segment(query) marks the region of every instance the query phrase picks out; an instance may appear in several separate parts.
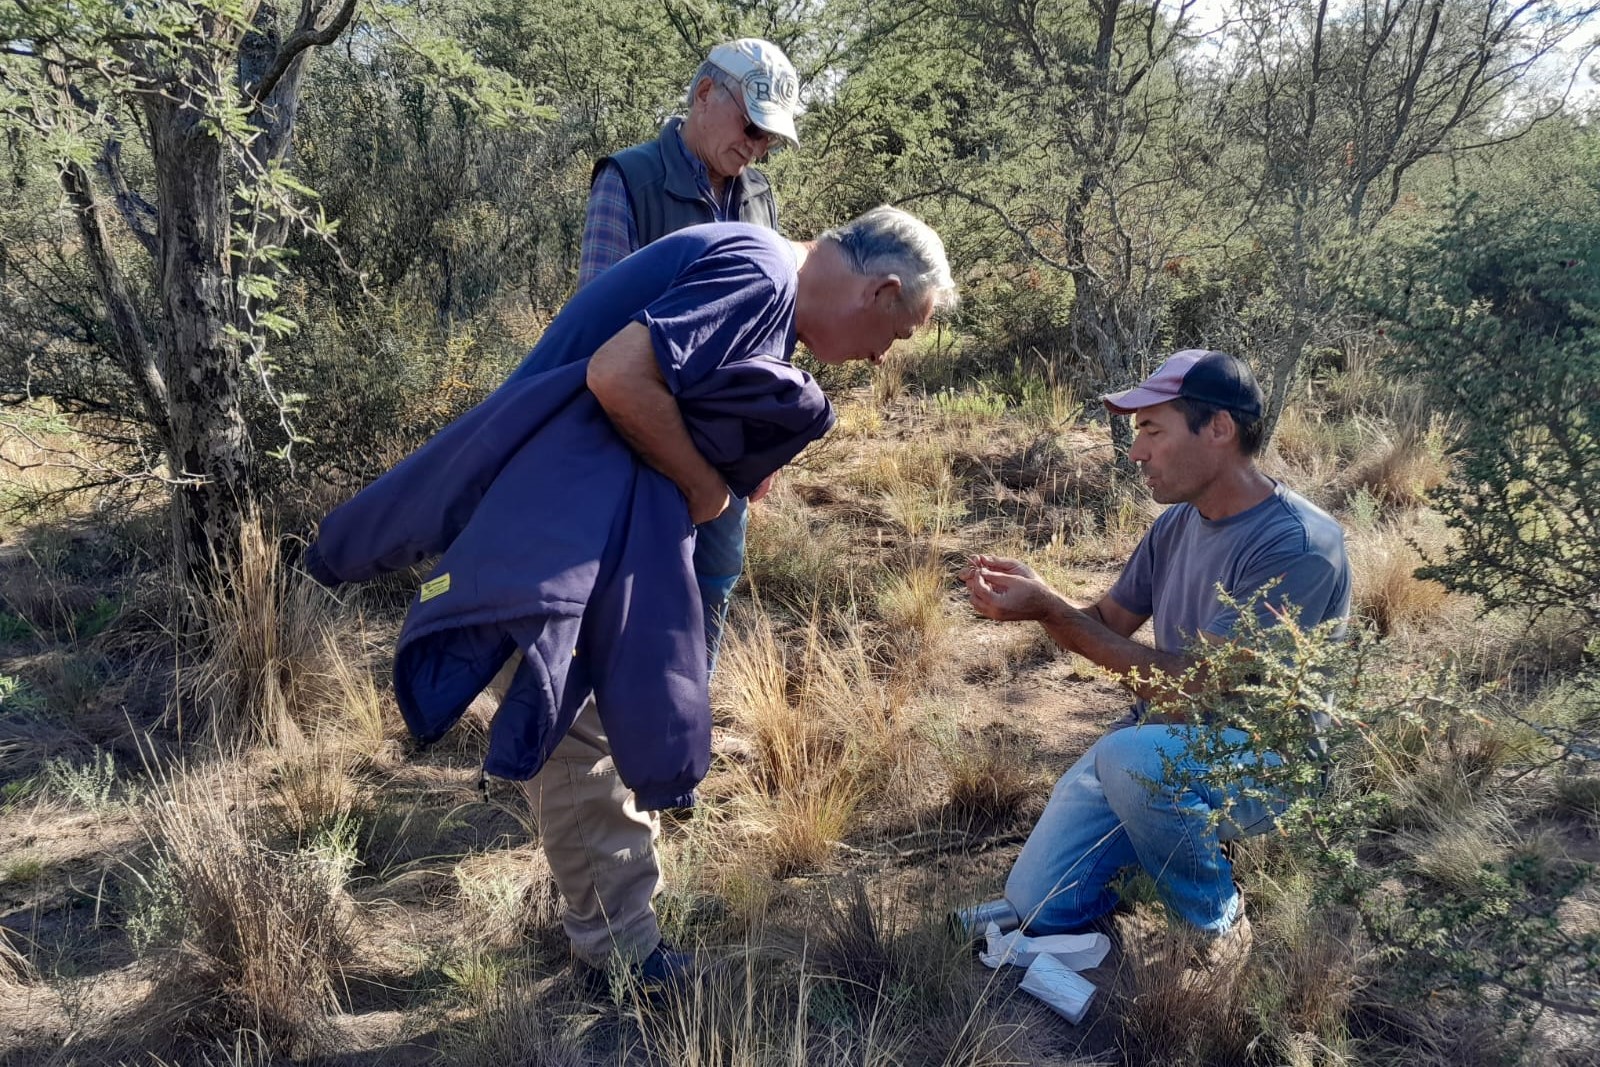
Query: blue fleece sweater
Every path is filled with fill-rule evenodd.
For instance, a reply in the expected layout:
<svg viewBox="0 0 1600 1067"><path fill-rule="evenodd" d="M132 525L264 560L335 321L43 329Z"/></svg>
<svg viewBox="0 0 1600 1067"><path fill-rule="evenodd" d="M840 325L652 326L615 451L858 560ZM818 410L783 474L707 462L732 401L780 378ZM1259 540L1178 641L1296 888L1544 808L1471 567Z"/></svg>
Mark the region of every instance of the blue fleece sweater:
<svg viewBox="0 0 1600 1067"><path fill-rule="evenodd" d="M793 349L794 263L789 247L769 231L741 224L719 224L680 231L639 251L584 288L557 317L521 369L496 392L324 520L305 564L325 584L363 580L444 553L408 615L395 654L395 696L410 730L425 744L442 737L516 649L525 655L491 727L485 771L522 780L534 776L593 691L619 774L645 810L688 805L709 764L710 719L701 606L692 568L694 528L677 486L639 460L614 429L585 383L589 356L629 321L646 325L663 372L698 449L742 496L832 426L833 412L814 381L787 361Z"/></svg>

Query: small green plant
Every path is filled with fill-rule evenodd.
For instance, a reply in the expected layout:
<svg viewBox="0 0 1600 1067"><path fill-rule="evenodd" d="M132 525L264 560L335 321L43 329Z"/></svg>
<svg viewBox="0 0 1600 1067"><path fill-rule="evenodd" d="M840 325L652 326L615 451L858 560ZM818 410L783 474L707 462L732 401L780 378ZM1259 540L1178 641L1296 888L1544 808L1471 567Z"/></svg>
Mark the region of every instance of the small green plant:
<svg viewBox="0 0 1600 1067"><path fill-rule="evenodd" d="M12 780L0 785L0 810L4 810L19 803L35 793L40 787L39 779L34 777Z"/></svg>
<svg viewBox="0 0 1600 1067"><path fill-rule="evenodd" d="M503 954L489 950L482 946L472 945L442 965L441 972L468 1000L475 1002L486 1002L493 999L494 993L507 981L511 966Z"/></svg>
<svg viewBox="0 0 1600 1067"><path fill-rule="evenodd" d="M1582 612L1592 624L1600 623L1600 410L1600 361L1595 355L1600 302L1600 230L1590 210L1519 203L1503 208L1466 198L1431 234L1378 265L1367 299L1369 309L1389 319L1397 350L1392 372L1419 387L1431 409L1457 413L1447 445L1459 476L1434 488L1430 499L1455 534L1422 572L1452 590L1481 596L1487 606ZM1600 167L1585 157L1572 178L1591 195L1600 189Z"/></svg>
<svg viewBox="0 0 1600 1067"><path fill-rule="evenodd" d="M52 758L46 762L44 769L45 789L50 793L64 800L98 811L111 807L118 792L118 770L112 753L97 747L86 762L76 763L65 757Z"/></svg>
<svg viewBox="0 0 1600 1067"><path fill-rule="evenodd" d="M30 640L37 636L38 631L32 624L19 615L8 612L0 612L0 643L5 643Z"/></svg>
<svg viewBox="0 0 1600 1067"><path fill-rule="evenodd" d="M1285 806L1277 820L1278 842L1311 874L1317 907L1345 907L1357 916L1366 939L1386 954L1382 983L1395 998L1456 1003L1465 1010L1495 1010L1508 1022L1541 1006L1583 1004L1600 972L1600 931L1571 931L1557 918L1565 902L1588 891L1595 872L1583 863L1532 861L1524 851L1491 848L1494 821L1506 819L1495 795L1517 759L1535 758L1508 747L1489 707L1445 665L1424 671L1400 661L1395 649L1366 634L1343 638L1334 624L1302 628L1290 611L1272 625L1261 623L1251 602L1240 605L1241 622L1231 642L1196 648L1196 665L1182 679L1193 690L1153 703L1153 712L1201 724L1173 775L1191 760L1206 784Z"/></svg>
<svg viewBox="0 0 1600 1067"><path fill-rule="evenodd" d="M43 861L33 857L20 857L9 860L0 869L0 884L20 885L36 882L43 876L47 869Z"/></svg>
<svg viewBox="0 0 1600 1067"><path fill-rule="evenodd" d="M995 422L1005 414L1008 400L1004 394L994 391L988 383L980 382L975 389L964 390L942 389L932 397L934 410L950 424L973 427Z"/></svg>
<svg viewBox="0 0 1600 1067"><path fill-rule="evenodd" d="M73 620L72 633L79 640L92 637L104 631L116 618L120 611L120 603L102 595L98 597L92 606L76 615Z"/></svg>
<svg viewBox="0 0 1600 1067"><path fill-rule="evenodd" d="M158 856L147 865L134 865L127 868L124 927L135 952L142 955L158 945L171 940L175 932L181 929L184 912L183 898L173 866L165 858Z"/></svg>
<svg viewBox="0 0 1600 1067"><path fill-rule="evenodd" d="M14 676L0 673L0 709L10 713L25 715L34 715L44 710L46 701L24 681Z"/></svg>
<svg viewBox="0 0 1600 1067"><path fill-rule="evenodd" d="M1360 486L1350 499L1348 506L1349 523L1359 532L1371 532L1375 530L1380 516L1380 503L1376 496L1365 486Z"/></svg>

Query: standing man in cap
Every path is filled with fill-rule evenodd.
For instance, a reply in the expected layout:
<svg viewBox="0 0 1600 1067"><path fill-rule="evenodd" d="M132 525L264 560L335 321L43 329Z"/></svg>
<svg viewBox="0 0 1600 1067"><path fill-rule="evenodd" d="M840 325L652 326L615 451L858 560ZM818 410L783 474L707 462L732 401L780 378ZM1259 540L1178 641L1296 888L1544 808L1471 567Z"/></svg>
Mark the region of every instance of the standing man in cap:
<svg viewBox="0 0 1600 1067"><path fill-rule="evenodd" d="M579 289L626 256L672 232L697 224L737 220L778 230L776 201L765 176L750 164L779 142L798 147L794 117L799 104L799 83L792 65L778 46L759 38L742 38L714 46L689 85L686 116L668 119L656 140L636 145L595 162L580 258ZM724 513L698 530L695 567L704 606L708 654L715 660L730 596L743 567L748 500L760 500L770 485L770 478L745 498L734 497Z"/></svg>
<svg viewBox="0 0 1600 1067"><path fill-rule="evenodd" d="M1222 352L1188 350L1174 354L1143 384L1101 398L1112 414L1132 416L1137 434L1129 456L1140 466L1155 500L1172 506L1158 517L1109 591L1086 608L1073 605L1018 561L978 555L961 574L974 609L997 622L1038 621L1056 644L1128 679L1137 702L1059 781L1006 881L1004 901L985 906L989 915L1005 911L1032 934L1075 931L1110 911L1118 900L1111 885L1123 868L1138 865L1150 875L1169 910L1208 937L1207 963L1236 967L1249 951L1250 927L1221 841L1265 831L1279 812L1225 783L1212 784L1192 755L1195 736L1207 723L1161 719L1149 710L1193 665L1196 644L1232 640L1241 612L1221 599L1218 586L1270 627L1291 604L1306 627L1347 616L1351 583L1341 527L1327 513L1258 470L1253 459L1263 443L1262 395L1247 365ZM1154 648L1131 638L1147 619L1153 619Z"/></svg>
<svg viewBox="0 0 1600 1067"><path fill-rule="evenodd" d="M758 38L744 38L717 45L699 68L688 90L686 116L669 119L655 140L632 146L595 163L581 249L578 284L580 288L627 255L667 234L694 224L738 220L777 230L776 202L765 175L750 165L780 143L798 147L795 119L799 104L799 83L793 67L778 46Z"/></svg>

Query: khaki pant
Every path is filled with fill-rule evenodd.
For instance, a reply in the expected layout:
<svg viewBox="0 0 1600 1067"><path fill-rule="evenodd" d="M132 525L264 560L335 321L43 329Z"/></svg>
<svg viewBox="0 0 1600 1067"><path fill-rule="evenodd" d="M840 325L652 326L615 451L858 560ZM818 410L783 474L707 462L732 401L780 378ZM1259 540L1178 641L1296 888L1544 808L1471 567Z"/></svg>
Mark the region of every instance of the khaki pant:
<svg viewBox="0 0 1600 1067"><path fill-rule="evenodd" d="M659 834L659 821L653 812L641 812L615 770L608 741L591 695L539 774L521 785L539 829L542 848L566 905L562 922L577 958L600 967L615 953L628 960L640 960L654 950L662 938L651 900L663 884L654 844ZM498 706L522 657L514 655L489 688Z"/></svg>

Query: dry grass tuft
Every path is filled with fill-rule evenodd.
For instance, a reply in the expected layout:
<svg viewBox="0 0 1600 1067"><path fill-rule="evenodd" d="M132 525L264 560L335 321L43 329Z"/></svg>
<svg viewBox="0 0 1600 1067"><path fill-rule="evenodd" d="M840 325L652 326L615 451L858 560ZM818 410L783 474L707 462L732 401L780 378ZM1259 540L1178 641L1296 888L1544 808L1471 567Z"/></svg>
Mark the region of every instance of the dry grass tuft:
<svg viewBox="0 0 1600 1067"><path fill-rule="evenodd" d="M1351 569L1353 574L1352 611L1359 616L1371 620L1381 634L1387 636L1406 629L1424 627L1445 617L1450 595L1440 583L1416 577L1415 572L1424 562L1411 541L1415 533L1385 526L1351 541Z"/></svg>
<svg viewBox="0 0 1600 1067"><path fill-rule="evenodd" d="M323 658L334 623L327 594L312 581L281 564L275 542L259 525L249 524L242 531L238 558L225 583L192 607L202 627L199 644L205 651L182 680L182 691L196 701L219 748L278 741L307 717L307 699L324 667Z"/></svg>
<svg viewBox="0 0 1600 1067"><path fill-rule="evenodd" d="M1300 867L1276 839L1254 839L1236 853L1236 871L1252 889L1251 905L1261 905L1255 921L1258 938L1250 967L1255 976L1248 997L1254 1014L1289 1064L1335 1064L1344 1062L1340 1048L1346 1042L1351 1005L1367 983L1363 973L1362 937L1355 914L1317 899L1317 877Z"/></svg>
<svg viewBox="0 0 1600 1067"><path fill-rule="evenodd" d="M1443 886L1466 890L1481 884L1485 867L1496 863L1506 855L1510 828L1501 812L1487 806L1463 813L1447 824L1420 831L1404 831L1392 837L1392 843L1412 856L1414 869Z"/></svg>
<svg viewBox="0 0 1600 1067"><path fill-rule="evenodd" d="M872 571L865 582L845 529L837 524L813 522L801 500L787 492L776 492L751 510L747 542L746 577L753 594L769 606L785 607L801 615L817 604L829 610L849 604L855 598L858 588L870 587Z"/></svg>
<svg viewBox="0 0 1600 1067"><path fill-rule="evenodd" d="M323 633L322 669L316 680L317 690L315 701L319 714L320 736L329 738L361 762L381 767L391 766L399 761L402 750L399 740L402 728L390 696L380 691L373 673L361 659L349 653L337 635L330 630ZM358 620L352 628L357 634L365 632Z"/></svg>
<svg viewBox="0 0 1600 1067"><path fill-rule="evenodd" d="M1474 814L1482 804L1497 804L1510 798L1496 787L1498 772L1526 752L1525 741L1508 728L1486 720L1457 723L1443 729L1409 732L1407 736L1378 740L1378 779L1391 795L1397 825L1443 830L1463 822L1474 822L1479 817Z"/></svg>
<svg viewBox="0 0 1600 1067"><path fill-rule="evenodd" d="M1436 416L1425 428L1411 422L1393 439L1383 441L1373 455L1355 466L1345 483L1350 491L1365 490L1383 505L1400 510L1412 510L1426 505L1429 494L1447 481L1450 474L1450 463L1445 453L1446 431L1444 423Z"/></svg>
<svg viewBox="0 0 1600 1067"><path fill-rule="evenodd" d="M950 457L942 442L936 439L916 438L908 441L876 445L843 473L842 479L845 485L867 495L891 495L908 486L931 490L945 486L950 481Z"/></svg>
<svg viewBox="0 0 1600 1067"><path fill-rule="evenodd" d="M534 849L521 850L472 855L455 867L458 903L463 914L462 936L472 943L494 949L509 949L520 945L528 928L554 925L559 915L558 896L550 870L542 852Z"/></svg>
<svg viewBox="0 0 1600 1067"><path fill-rule="evenodd" d="M745 830L757 834L768 874L778 879L821 871L830 863L842 840L852 828L864 799L859 783L849 771L819 774L795 787L776 794L749 792L739 808L747 821Z"/></svg>
<svg viewBox="0 0 1600 1067"><path fill-rule="evenodd" d="M808 1062L802 1056L815 1057L815 1051L808 1048L804 1000L805 979L780 977L758 957L747 953L743 958L726 961L690 987L672 995L652 1010L638 1009L639 1039L648 1062L699 1067L737 1067Z"/></svg>
<svg viewBox="0 0 1600 1067"><path fill-rule="evenodd" d="M935 558L929 558L890 575L877 594L878 612L886 631L886 658L891 665L897 681L902 687L919 688L931 682L948 662L948 646L953 620L946 606L953 582L941 561Z"/></svg>
<svg viewBox="0 0 1600 1067"><path fill-rule="evenodd" d="M1352 422L1324 420L1309 412L1302 405L1292 404L1282 412L1272 440L1272 448L1279 458L1295 467L1302 482L1319 483L1331 479L1341 457L1349 453L1356 435Z"/></svg>
<svg viewBox="0 0 1600 1067"><path fill-rule="evenodd" d="M1018 1062L1013 1058L993 1060L923 1054L926 1043L893 990L863 990L858 997L841 994L841 985L813 976L803 955L799 963L770 957L750 947L715 968L703 981L651 1009L635 1008L644 1061L690 1067L895 1067L908 1063L945 1063L956 1067Z"/></svg>
<svg viewBox="0 0 1600 1067"><path fill-rule="evenodd" d="M13 931L0 925L0 992L35 983L38 979L37 971L27 956L12 943Z"/></svg>
<svg viewBox="0 0 1600 1067"><path fill-rule="evenodd" d="M909 693L876 658L858 621L838 617L827 627L815 620L788 641L780 639L769 616L756 615L744 626L729 628L717 674L716 707L731 723L731 733L748 741L755 757L736 771L731 788L755 847L773 872L792 873L821 867L872 800L874 813L881 816L916 800L932 752L920 734Z"/></svg>
<svg viewBox="0 0 1600 1067"><path fill-rule="evenodd" d="M1557 808L1585 820L1594 826L1600 827L1600 775L1591 770L1587 773L1575 769L1556 778L1553 790L1554 798Z"/></svg>
<svg viewBox="0 0 1600 1067"><path fill-rule="evenodd" d="M572 1023L569 1006L551 991L552 981L515 973L494 988L484 1011L467 1016L446 1033L443 1048L447 1062L480 1065L484 1067L586 1067L594 1061L584 1051L580 1035L568 1031Z"/></svg>
<svg viewBox="0 0 1600 1067"><path fill-rule="evenodd" d="M975 971L966 945L950 938L942 923L919 915L907 926L895 905L874 901L862 879L852 878L837 893L813 901L807 926L812 932L806 947L807 962L819 981L814 997L828 1012L860 1030L872 1026L905 1046L904 1062L958 1064L974 1067L1016 1063L1025 1029L1018 1024L999 1020L999 988L990 974Z"/></svg>
<svg viewBox="0 0 1600 1067"><path fill-rule="evenodd" d="M1198 933L1167 922L1152 908L1145 907L1118 920L1124 952L1113 990L1129 1062L1176 1067L1233 1067L1250 1061L1250 1048L1257 1034L1247 1007L1251 967L1242 975L1207 971L1190 965L1200 946Z"/></svg>
<svg viewBox="0 0 1600 1067"><path fill-rule="evenodd" d="M773 791L787 789L805 780L815 759L838 755L837 748L820 721L809 715L790 697L788 657L768 615L753 615L747 628L730 628L725 634L716 675L716 707L732 720L738 733L750 740L756 751L762 784Z"/></svg>
<svg viewBox="0 0 1600 1067"><path fill-rule="evenodd" d="M966 506L958 497L957 488L947 465L933 468L934 476L930 479L926 471L887 483L880 496L881 509L886 519L901 530L913 541L936 537L950 528L966 514Z"/></svg>
<svg viewBox="0 0 1600 1067"><path fill-rule="evenodd" d="M1117 482L1107 488L1104 509L1087 528L1062 529L1052 538L1052 548L1059 546L1063 564L1095 564L1113 562L1120 567L1138 546L1151 522L1162 510L1144 491L1130 482Z"/></svg>
<svg viewBox="0 0 1600 1067"><path fill-rule="evenodd" d="M248 831L225 789L186 781L178 783L152 806L159 854L177 888L177 946L170 957L169 989L186 989L194 1000L181 1008L188 1024L213 1030L248 1026L262 1035L275 1048L298 1057L313 1051L328 1034L329 1019L337 1010L342 970L352 953L350 904L343 887L350 859L331 839L318 847L285 852L272 850Z"/></svg>
<svg viewBox="0 0 1600 1067"><path fill-rule="evenodd" d="M1039 794L1043 779L1035 767L1033 743L1011 731L992 729L977 734L962 731L941 747L949 780L947 799L950 812L958 820L971 825L1001 825L1015 818L1029 801Z"/></svg>
<svg viewBox="0 0 1600 1067"><path fill-rule="evenodd" d="M817 869L826 863L851 823L863 797L863 788L846 754L848 734L801 693L792 695L789 689L790 669L784 646L778 640L767 617L758 615L749 629L727 635L719 666L719 702L732 716L737 732L751 741L757 759L740 769L735 781L740 809L747 817L746 830L754 834L769 872L779 876Z"/></svg>
<svg viewBox="0 0 1600 1067"><path fill-rule="evenodd" d="M287 741L275 751L266 776L267 796L280 826L295 842L306 843L320 833L349 822L356 813L367 806L368 798L361 784L352 776L347 755L339 748L322 747L299 737Z"/></svg>

